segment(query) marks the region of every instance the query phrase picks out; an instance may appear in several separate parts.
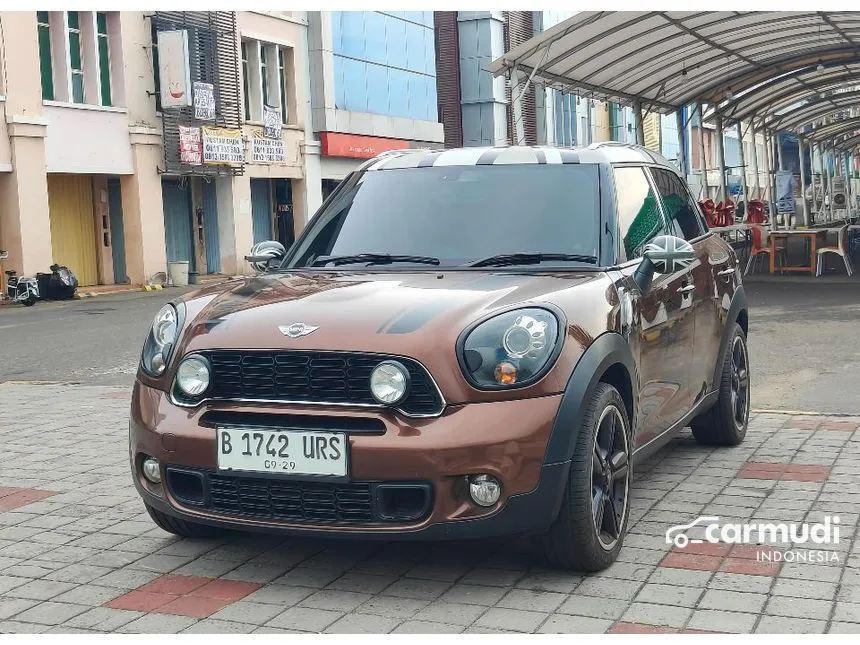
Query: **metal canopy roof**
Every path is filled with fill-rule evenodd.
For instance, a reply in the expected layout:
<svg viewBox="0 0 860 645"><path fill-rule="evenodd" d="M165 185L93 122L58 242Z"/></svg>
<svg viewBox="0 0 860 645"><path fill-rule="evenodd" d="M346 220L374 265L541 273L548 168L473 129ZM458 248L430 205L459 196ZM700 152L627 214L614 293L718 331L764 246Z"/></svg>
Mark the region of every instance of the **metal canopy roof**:
<svg viewBox="0 0 860 645"><path fill-rule="evenodd" d="M844 134L852 134L856 131L860 130L860 116L857 116L835 121L816 127L802 135L804 139L814 142L821 141L830 141Z"/></svg>
<svg viewBox="0 0 860 645"><path fill-rule="evenodd" d="M772 130L796 130L817 120L829 117L835 117L854 106L860 105L860 90L854 89L850 91L831 94L824 97L817 96L774 115L765 120L765 126Z"/></svg>
<svg viewBox="0 0 860 645"><path fill-rule="evenodd" d="M645 106L665 113L699 100L716 105L747 92L751 102L757 94L784 97L794 88L801 93L805 83L816 86L847 79L860 62L860 12L725 12L581 12L514 48L490 64L489 71L497 76L515 67L533 78L531 82L627 104L639 101ZM732 116L741 117L741 107Z"/></svg>

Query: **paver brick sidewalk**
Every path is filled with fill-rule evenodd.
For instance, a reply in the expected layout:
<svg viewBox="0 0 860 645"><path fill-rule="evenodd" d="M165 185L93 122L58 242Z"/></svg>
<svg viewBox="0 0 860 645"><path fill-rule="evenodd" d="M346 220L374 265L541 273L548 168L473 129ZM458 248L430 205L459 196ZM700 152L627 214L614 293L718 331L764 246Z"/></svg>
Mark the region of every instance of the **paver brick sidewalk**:
<svg viewBox="0 0 860 645"><path fill-rule="evenodd" d="M699 447L688 433L637 469L628 537L615 566L590 577L540 567L522 540L447 544L377 543L284 539L276 536L237 534L216 540L183 540L162 532L149 519L131 484L127 462L127 396L115 388L10 384L0 388L0 632L199 632L218 633L347 632L491 633L498 632L860 632L860 547L855 537L860 509L860 418L801 417L773 414L754 414L746 442L735 449ZM666 530L702 515L719 516L721 522L821 522L825 515L839 515L840 543L826 546L827 562L797 562L782 544L753 546L693 542L681 550L665 542ZM690 529L688 536L702 538L699 527Z"/></svg>

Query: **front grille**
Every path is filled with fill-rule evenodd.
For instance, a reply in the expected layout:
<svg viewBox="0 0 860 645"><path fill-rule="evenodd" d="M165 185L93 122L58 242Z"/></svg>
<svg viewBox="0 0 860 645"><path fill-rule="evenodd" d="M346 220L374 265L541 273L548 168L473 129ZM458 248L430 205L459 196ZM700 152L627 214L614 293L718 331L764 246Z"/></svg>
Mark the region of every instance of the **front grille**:
<svg viewBox="0 0 860 645"><path fill-rule="evenodd" d="M373 523L371 484L367 483L331 483L296 481L281 481L273 479L226 476L209 474L211 509L234 515L301 522Z"/></svg>
<svg viewBox="0 0 860 645"><path fill-rule="evenodd" d="M232 399L245 399L367 405L379 405L370 393L369 380L371 371L388 357L356 353L281 351L232 351L201 352L210 360L213 373L207 398ZM433 415L441 413L444 404L428 373L417 361L397 357L410 373L410 387L406 398L396 407L407 415Z"/></svg>
<svg viewBox="0 0 860 645"><path fill-rule="evenodd" d="M168 464L166 481L171 493L180 503L208 509L231 517L283 521L300 524L329 525L339 524L374 525L413 523L427 517L431 511L434 494L430 482L387 482L383 481L343 482L296 480L272 476L252 476L228 474Z"/></svg>

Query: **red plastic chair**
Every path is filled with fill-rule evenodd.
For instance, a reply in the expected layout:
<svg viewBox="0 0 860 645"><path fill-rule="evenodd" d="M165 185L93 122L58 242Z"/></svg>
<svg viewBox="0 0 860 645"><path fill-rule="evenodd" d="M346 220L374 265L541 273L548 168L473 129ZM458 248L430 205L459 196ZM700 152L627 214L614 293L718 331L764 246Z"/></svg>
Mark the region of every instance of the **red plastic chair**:
<svg viewBox="0 0 860 645"><path fill-rule="evenodd" d="M784 265L784 257L785 251L784 240L780 245L773 248L767 244L766 231L763 227L752 225L750 229L752 240L752 248L745 268L744 275L748 275L753 264L757 259L763 256L767 256L769 263L771 254L776 251L776 260L781 260ZM778 267L781 264L777 262Z"/></svg>

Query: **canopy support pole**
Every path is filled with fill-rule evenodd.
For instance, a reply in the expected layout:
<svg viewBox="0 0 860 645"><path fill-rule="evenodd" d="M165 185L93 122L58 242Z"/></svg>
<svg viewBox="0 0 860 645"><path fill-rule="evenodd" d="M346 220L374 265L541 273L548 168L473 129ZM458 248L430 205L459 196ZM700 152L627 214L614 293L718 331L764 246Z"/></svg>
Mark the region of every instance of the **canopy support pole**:
<svg viewBox="0 0 860 645"><path fill-rule="evenodd" d="M810 225L807 203L805 195L806 181L805 172L804 153L803 138L798 135L798 146L800 166L800 190L802 207L803 223L805 227Z"/></svg>
<svg viewBox="0 0 860 645"><path fill-rule="evenodd" d="M739 139L740 148L739 152L740 156L741 172L741 184L743 192L743 196L745 207L745 214L748 215L749 211L749 204L750 198L748 189L748 185L746 173L746 162L744 149L743 132L742 126L740 121L738 121L736 126Z"/></svg>
<svg viewBox="0 0 860 645"><path fill-rule="evenodd" d="M524 126L522 120L522 93L520 89L520 72L518 68L514 67L511 72L511 97L514 127L514 144L519 146L524 137Z"/></svg>
<svg viewBox="0 0 860 645"><path fill-rule="evenodd" d="M771 229L776 231L776 219L775 204L773 198L773 186L771 176L771 172L772 150L767 128L763 128L765 159L765 172L767 184L766 192L767 196L768 207L769 205Z"/></svg>
<svg viewBox="0 0 860 645"><path fill-rule="evenodd" d="M774 136L774 140L777 151L777 154L779 169L781 171L785 169L784 164L783 151L779 134L779 131L775 131Z"/></svg>
<svg viewBox="0 0 860 645"><path fill-rule="evenodd" d="M750 123L750 129L752 140L751 155L752 153L752 164L754 171L754 183L756 198L760 200L762 199L762 192L760 183L759 170L757 146L757 137L754 125L754 116Z"/></svg>
<svg viewBox="0 0 860 645"><path fill-rule="evenodd" d="M638 145L645 146L644 127L644 116L641 101L635 101L633 106L635 114L636 140Z"/></svg>
<svg viewBox="0 0 860 645"><path fill-rule="evenodd" d="M727 192L725 170L726 172L725 161L725 156L723 134L723 118L718 112L715 117L716 131L716 139L718 162L719 169L720 193L721 199L725 204L728 196Z"/></svg>
<svg viewBox="0 0 860 645"><path fill-rule="evenodd" d="M827 149L822 145L821 165L824 172L823 175L827 180L825 186L826 192L822 193L826 205L825 210L826 214L825 217L828 222L833 219L833 183L830 179L830 164L824 159Z"/></svg>
<svg viewBox="0 0 860 645"><path fill-rule="evenodd" d="M685 133L686 125L682 108L676 111L678 147L678 164L685 179L687 178L688 174L686 155L686 138Z"/></svg>
<svg viewBox="0 0 860 645"><path fill-rule="evenodd" d="M704 201L710 198L707 171L704 131L704 125L702 103L698 102L696 108L699 114L699 125L698 129L700 150L700 164L702 176L703 197Z"/></svg>

